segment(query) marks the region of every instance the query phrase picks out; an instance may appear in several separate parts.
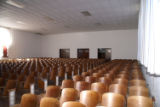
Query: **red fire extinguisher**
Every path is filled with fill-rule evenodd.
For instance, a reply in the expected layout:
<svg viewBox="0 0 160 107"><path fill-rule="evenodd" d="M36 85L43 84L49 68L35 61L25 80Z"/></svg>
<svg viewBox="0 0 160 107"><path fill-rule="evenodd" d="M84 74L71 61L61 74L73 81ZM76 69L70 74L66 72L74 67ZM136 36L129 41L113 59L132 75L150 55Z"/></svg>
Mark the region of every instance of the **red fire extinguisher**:
<svg viewBox="0 0 160 107"><path fill-rule="evenodd" d="M5 46L3 46L3 57L7 57L7 47Z"/></svg>

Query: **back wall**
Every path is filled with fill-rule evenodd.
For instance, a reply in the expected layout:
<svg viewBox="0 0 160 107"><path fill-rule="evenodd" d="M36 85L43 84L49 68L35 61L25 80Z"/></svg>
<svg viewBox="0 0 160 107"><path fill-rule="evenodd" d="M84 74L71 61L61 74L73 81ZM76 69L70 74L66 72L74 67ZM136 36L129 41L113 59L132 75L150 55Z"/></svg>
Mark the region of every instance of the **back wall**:
<svg viewBox="0 0 160 107"><path fill-rule="evenodd" d="M89 48L90 50L90 58L97 58L97 52L98 48L112 48L112 59L136 59L137 57L137 30L135 29L133 30L122 30L104 31L86 32L69 33L48 35L42 37L42 56L55 57L59 57L59 49L62 48L70 48L70 57L73 58L77 58L77 48Z"/></svg>

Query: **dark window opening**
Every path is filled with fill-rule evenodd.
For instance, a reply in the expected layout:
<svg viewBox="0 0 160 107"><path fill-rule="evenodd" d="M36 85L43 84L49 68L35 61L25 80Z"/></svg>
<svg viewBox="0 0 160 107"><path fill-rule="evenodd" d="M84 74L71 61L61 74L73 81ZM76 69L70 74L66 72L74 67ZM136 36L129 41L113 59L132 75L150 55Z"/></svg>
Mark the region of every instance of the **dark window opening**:
<svg viewBox="0 0 160 107"><path fill-rule="evenodd" d="M60 49L59 53L60 51L60 56L58 57L63 58L70 58L70 49Z"/></svg>

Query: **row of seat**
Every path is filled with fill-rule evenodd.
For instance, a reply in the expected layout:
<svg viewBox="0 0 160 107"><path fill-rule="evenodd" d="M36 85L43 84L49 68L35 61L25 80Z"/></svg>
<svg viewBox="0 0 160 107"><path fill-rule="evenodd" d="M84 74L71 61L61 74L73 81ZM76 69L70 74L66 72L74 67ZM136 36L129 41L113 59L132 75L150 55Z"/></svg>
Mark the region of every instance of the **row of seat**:
<svg viewBox="0 0 160 107"><path fill-rule="evenodd" d="M60 59L52 58L35 58L27 59L29 58L25 59L15 59L1 60L0 63L0 88L3 89L3 93L0 93L0 95L7 96L8 94L8 90L16 88L18 90L27 89L29 90L30 89L30 85L34 83L38 83L38 88L40 89L44 89L44 85L43 80L46 79L50 81L48 82L52 84L52 85L56 83L56 76L58 76L62 82L67 71L74 71L77 73L72 73L74 74L78 74L76 71L81 72L88 69L98 65L104 62L104 60L88 59L64 59L58 58ZM70 75L69 73L66 74Z"/></svg>
<svg viewBox="0 0 160 107"><path fill-rule="evenodd" d="M48 86L45 93L43 94L38 95L30 94L24 94L22 97L20 105L15 106L26 107L61 107L94 107L98 106L113 107L126 107L124 106L131 107L154 107L153 102L150 95L149 94L149 90L146 83L142 73L141 70L140 66L136 60L113 60L113 61L106 63L100 65L88 70L87 72L82 72L81 75L75 75L71 76L72 80L71 79L63 80L61 85L59 86L52 85ZM33 99L30 98L32 97Z"/></svg>

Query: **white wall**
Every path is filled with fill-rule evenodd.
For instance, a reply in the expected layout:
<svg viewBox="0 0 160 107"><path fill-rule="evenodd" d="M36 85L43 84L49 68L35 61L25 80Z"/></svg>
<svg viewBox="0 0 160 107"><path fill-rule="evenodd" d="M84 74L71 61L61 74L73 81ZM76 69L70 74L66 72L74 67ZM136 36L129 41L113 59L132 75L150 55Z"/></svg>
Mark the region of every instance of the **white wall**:
<svg viewBox="0 0 160 107"><path fill-rule="evenodd" d="M89 48L90 50L90 58L97 58L97 49L100 48L112 48L112 59L125 59L134 58L134 60L137 56L137 30L120 30L106 31L86 32L68 33L52 35L41 36L33 33L22 31L15 30L11 30L11 33L13 41L12 45L10 48L8 53L10 58L25 57L42 57L40 56L49 57L59 57L59 49L62 48L70 48L70 53L72 58L76 58L77 56L77 48Z"/></svg>
<svg viewBox="0 0 160 107"><path fill-rule="evenodd" d="M12 38L12 42L13 40L11 47L9 49L8 55L10 58L25 57L36 57L41 56L41 36L33 33L23 31L15 30L10 30Z"/></svg>
<svg viewBox="0 0 160 107"><path fill-rule="evenodd" d="M112 48L112 59L126 59L131 58L136 59L137 57L137 30L114 30L112 31L105 31L87 32L69 33L52 35L48 35L43 37L42 48L42 56L57 57L59 57L59 49L62 48L70 48L70 55L72 58L76 58L77 56L77 48L89 48L90 50L90 58L97 58L97 48Z"/></svg>

